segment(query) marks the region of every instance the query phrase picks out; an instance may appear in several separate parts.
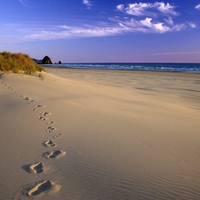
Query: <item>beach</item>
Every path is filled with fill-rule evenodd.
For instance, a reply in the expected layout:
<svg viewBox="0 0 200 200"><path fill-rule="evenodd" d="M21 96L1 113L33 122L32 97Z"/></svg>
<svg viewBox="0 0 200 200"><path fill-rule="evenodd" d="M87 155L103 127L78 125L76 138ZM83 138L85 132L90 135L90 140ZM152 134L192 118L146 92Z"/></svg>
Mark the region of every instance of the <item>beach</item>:
<svg viewBox="0 0 200 200"><path fill-rule="evenodd" d="M1 158L0 175L1 179L0 194L0 199L10 199L19 200L40 198L46 200L56 199L65 200L78 200L111 199L115 200L130 199L144 200L163 199L198 200L200 195L200 161L199 157L200 147L200 73L186 73L120 70L76 69L45 67L46 72L42 73L42 78L20 74L12 74L0 73L0 114L1 138L0 142Z"/></svg>

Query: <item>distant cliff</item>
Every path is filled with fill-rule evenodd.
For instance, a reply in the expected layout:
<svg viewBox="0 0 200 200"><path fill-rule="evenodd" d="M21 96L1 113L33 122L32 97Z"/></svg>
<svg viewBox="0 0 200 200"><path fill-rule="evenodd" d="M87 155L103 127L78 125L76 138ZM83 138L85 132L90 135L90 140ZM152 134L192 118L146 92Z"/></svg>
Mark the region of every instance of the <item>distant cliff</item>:
<svg viewBox="0 0 200 200"><path fill-rule="evenodd" d="M42 60L37 60L39 59L32 58L33 61L37 64L41 64L42 62Z"/></svg>

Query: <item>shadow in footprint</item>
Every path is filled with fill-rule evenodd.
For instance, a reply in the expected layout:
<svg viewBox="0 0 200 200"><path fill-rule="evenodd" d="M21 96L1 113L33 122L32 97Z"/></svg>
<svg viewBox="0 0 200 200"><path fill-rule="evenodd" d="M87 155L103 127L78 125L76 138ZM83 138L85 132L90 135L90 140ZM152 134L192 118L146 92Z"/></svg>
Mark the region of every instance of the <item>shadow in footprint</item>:
<svg viewBox="0 0 200 200"><path fill-rule="evenodd" d="M60 188L60 186L58 185L53 184L50 180L44 180L46 181L37 182L33 188L32 189L28 189L27 194L29 196L35 197L39 197L43 196L47 194L52 194L58 192Z"/></svg>
<svg viewBox="0 0 200 200"><path fill-rule="evenodd" d="M43 116L51 115L52 114L48 112L44 112L40 115Z"/></svg>
<svg viewBox="0 0 200 200"><path fill-rule="evenodd" d="M39 104L39 105L34 106L37 107L35 108L43 107L43 106Z"/></svg>
<svg viewBox="0 0 200 200"><path fill-rule="evenodd" d="M57 159L64 156L66 153L65 151L59 150L55 150L51 152L47 152L43 154L44 157L49 158L56 158Z"/></svg>
<svg viewBox="0 0 200 200"><path fill-rule="evenodd" d="M46 131L47 133L51 133L53 131L57 129L54 127L49 126Z"/></svg>
<svg viewBox="0 0 200 200"><path fill-rule="evenodd" d="M45 147L55 147L56 145L52 140L48 140L42 143Z"/></svg>
<svg viewBox="0 0 200 200"><path fill-rule="evenodd" d="M42 173L44 171L44 167L42 162L36 162L38 163L24 165L22 167L22 170L23 168L26 172L31 173Z"/></svg>
<svg viewBox="0 0 200 200"><path fill-rule="evenodd" d="M39 120L44 121L48 120L48 118L41 116L40 115Z"/></svg>

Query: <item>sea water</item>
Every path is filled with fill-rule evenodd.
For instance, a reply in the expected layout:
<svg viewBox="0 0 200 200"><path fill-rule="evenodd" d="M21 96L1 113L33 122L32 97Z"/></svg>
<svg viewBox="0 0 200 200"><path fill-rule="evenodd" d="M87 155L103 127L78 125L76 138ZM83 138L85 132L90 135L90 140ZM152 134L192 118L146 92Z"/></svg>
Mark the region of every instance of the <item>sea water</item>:
<svg viewBox="0 0 200 200"><path fill-rule="evenodd" d="M182 72L200 72L200 63L65 63L61 64L53 64L54 67L62 67L75 68L94 69L101 69L120 70L138 70L157 71L163 71Z"/></svg>

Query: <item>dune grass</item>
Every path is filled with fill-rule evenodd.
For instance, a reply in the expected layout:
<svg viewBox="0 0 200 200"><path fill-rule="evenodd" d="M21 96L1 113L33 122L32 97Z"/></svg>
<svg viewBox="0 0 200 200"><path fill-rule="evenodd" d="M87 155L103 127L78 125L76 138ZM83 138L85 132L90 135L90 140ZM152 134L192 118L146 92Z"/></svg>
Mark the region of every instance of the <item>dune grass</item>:
<svg viewBox="0 0 200 200"><path fill-rule="evenodd" d="M44 71L44 69L35 63L28 55L21 53L12 53L8 52L4 51L6 52L0 52L0 71L7 72L18 73L22 73L30 75L35 75L35 73Z"/></svg>

